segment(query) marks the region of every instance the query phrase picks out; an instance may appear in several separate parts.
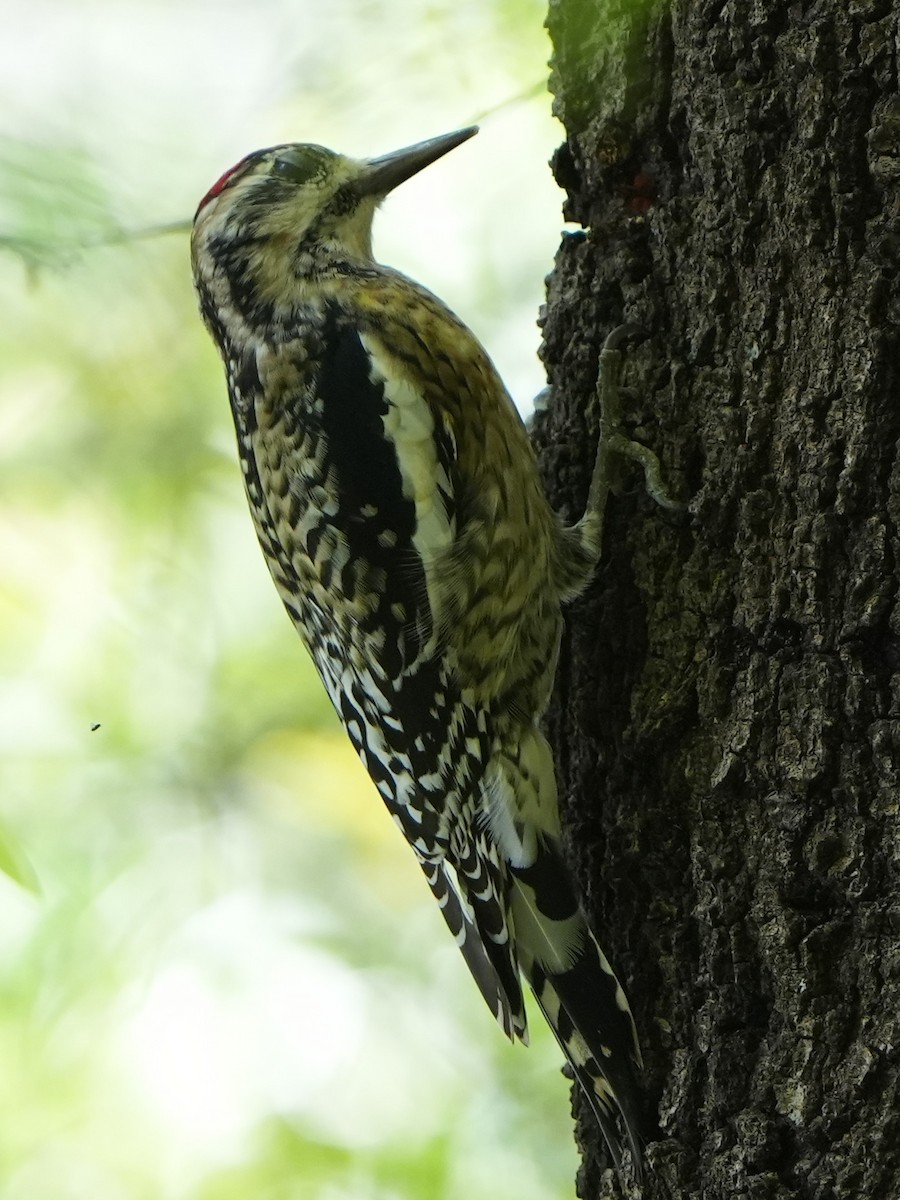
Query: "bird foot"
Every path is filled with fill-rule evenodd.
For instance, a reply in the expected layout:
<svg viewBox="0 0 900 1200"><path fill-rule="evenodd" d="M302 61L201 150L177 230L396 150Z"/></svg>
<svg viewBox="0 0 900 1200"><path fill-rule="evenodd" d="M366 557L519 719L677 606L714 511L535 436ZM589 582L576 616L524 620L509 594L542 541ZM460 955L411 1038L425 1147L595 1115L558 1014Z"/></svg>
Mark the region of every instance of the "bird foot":
<svg viewBox="0 0 900 1200"><path fill-rule="evenodd" d="M639 464L643 471L646 489L651 498L662 507L672 510L684 508L670 496L663 481L661 465L657 456L650 448L629 437L623 430L620 381L624 356L622 344L642 333L641 328L632 322L616 327L607 337L600 355L598 382L595 395L599 410L600 436L589 494L588 511L601 519L610 490L617 490L618 480L615 459L629 459Z"/></svg>

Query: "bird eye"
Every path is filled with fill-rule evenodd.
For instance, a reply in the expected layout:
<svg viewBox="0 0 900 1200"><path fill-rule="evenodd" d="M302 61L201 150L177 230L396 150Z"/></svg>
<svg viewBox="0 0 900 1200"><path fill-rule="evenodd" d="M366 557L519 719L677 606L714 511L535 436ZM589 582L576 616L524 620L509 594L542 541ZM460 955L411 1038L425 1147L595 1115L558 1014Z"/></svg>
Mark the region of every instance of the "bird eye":
<svg viewBox="0 0 900 1200"><path fill-rule="evenodd" d="M322 170L322 154L312 147L293 148L280 155L273 163L272 173L294 184L302 185L308 182Z"/></svg>

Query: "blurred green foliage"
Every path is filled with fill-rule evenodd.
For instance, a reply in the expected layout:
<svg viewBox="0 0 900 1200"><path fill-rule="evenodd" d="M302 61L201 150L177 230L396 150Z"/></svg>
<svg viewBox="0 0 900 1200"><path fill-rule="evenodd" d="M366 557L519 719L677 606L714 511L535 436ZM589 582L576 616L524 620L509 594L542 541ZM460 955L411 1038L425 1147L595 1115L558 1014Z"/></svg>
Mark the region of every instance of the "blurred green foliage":
<svg viewBox="0 0 900 1200"><path fill-rule="evenodd" d="M16 129L0 129L0 833L0 1196L5 1200L135 1200L190 1197L200 1200L539 1198L571 1196L575 1157L560 1057L538 1018L529 1053L508 1047L483 1005L413 863L345 739L268 580L245 508L221 370L195 312L185 233L131 240L122 231L181 219L232 157L231 135L245 150L322 116L321 140L375 153L460 124L541 80L546 53L539 0L423 5L417 16L371 0L346 0L329 8L267 0L246 24L229 4L77 6L81 26L63 3L24 7L14 50L0 51L0 100L18 86ZM499 113L475 168L460 161L456 193L418 192L385 217L380 251L448 296L515 370L537 343L531 325L555 241L555 215L536 231L519 181L543 178L554 135L543 95ZM167 95L189 87L249 111L244 126L229 132ZM188 56L204 19L210 61L193 56L190 81L171 70ZM241 51L256 65L226 93L220 75ZM516 204L524 227L498 229L498 207ZM122 64L129 34L146 59ZM16 61L41 51L17 85ZM44 100L26 87L46 69ZM466 40L467 55L444 56L453 39ZM137 78L127 94L117 83L130 66ZM392 70L377 56L397 47Z"/></svg>

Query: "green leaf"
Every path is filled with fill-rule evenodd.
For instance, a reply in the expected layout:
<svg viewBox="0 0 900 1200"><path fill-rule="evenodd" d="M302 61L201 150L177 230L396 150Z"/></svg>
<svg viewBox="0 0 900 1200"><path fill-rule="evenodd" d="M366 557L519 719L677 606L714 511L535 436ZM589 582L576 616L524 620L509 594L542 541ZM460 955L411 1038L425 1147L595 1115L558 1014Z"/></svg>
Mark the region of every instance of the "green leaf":
<svg viewBox="0 0 900 1200"><path fill-rule="evenodd" d="M36 873L20 842L0 819L0 870L16 883L36 896L41 894L40 882Z"/></svg>

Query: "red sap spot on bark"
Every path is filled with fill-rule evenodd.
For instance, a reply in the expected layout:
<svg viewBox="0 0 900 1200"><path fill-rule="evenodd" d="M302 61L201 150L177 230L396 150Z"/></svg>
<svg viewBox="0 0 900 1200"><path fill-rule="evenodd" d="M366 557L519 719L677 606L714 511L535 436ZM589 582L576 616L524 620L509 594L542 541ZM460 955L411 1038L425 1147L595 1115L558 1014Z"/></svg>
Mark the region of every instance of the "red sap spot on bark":
<svg viewBox="0 0 900 1200"><path fill-rule="evenodd" d="M648 174L641 171L635 175L631 184L625 190L627 207L633 214L644 214L652 207L655 197L655 180Z"/></svg>

